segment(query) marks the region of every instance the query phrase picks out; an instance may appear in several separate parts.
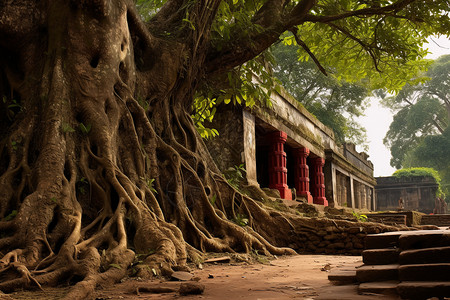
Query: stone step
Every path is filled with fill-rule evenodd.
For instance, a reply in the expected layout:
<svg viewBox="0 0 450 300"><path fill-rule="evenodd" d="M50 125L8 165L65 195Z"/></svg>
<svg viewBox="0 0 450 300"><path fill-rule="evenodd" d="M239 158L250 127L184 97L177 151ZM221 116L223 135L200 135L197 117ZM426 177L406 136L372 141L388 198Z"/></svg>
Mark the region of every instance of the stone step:
<svg viewBox="0 0 450 300"><path fill-rule="evenodd" d="M368 216L368 221L372 222L376 222L388 225L407 225L407 219L406 215L394 214L385 214L377 213L375 214L366 214L367 218Z"/></svg>
<svg viewBox="0 0 450 300"><path fill-rule="evenodd" d="M365 293L386 294L394 295L397 294L397 286L399 283L399 281L383 281L381 282L371 282L361 283L358 288L358 292L361 294Z"/></svg>
<svg viewBox="0 0 450 300"><path fill-rule="evenodd" d="M383 265L394 264L398 263L399 255L399 250L395 248L391 248L393 249L374 249L364 250L362 253L363 260L364 264L369 265Z"/></svg>
<svg viewBox="0 0 450 300"><path fill-rule="evenodd" d="M358 286L353 284L351 285L327 286L322 287L317 290L319 296L308 297L300 295L297 296L296 299L334 300L389 300L398 299L398 297L393 298L393 295L387 295L371 293L364 293L361 295L358 294ZM278 296L278 298L270 298L271 299L287 299L287 297L282 297ZM261 297L265 299L269 299L269 298Z"/></svg>
<svg viewBox="0 0 450 300"><path fill-rule="evenodd" d="M368 249L377 249L394 248L398 247L398 243L399 237L405 232L394 231L396 232L389 232L377 234L368 234L365 239L365 248Z"/></svg>
<svg viewBox="0 0 450 300"><path fill-rule="evenodd" d="M399 256L399 262L401 265L414 264L418 264L441 263L450 263L450 247L437 247L433 248L419 249L408 250L402 251Z"/></svg>
<svg viewBox="0 0 450 300"><path fill-rule="evenodd" d="M357 282L356 275L356 269L352 268L354 269L335 269L331 270L329 275L328 276L328 281L332 281L336 284L348 284Z"/></svg>
<svg viewBox="0 0 450 300"><path fill-rule="evenodd" d="M434 297L441 298L448 297L450 294L450 281L444 282L441 281L437 282L424 282L418 281L410 282L402 282L397 285L397 293L404 299L418 300L427 299Z"/></svg>
<svg viewBox="0 0 450 300"><path fill-rule="evenodd" d="M439 247L443 247L450 246L450 230L421 230L419 231L413 231L406 233L402 234L399 238L398 242L399 248L402 250L418 249Z"/></svg>
<svg viewBox="0 0 450 300"><path fill-rule="evenodd" d="M392 264L390 265L365 265L361 267L356 270L356 277L358 281L362 283L365 282L388 281L393 280L398 280L398 272L399 264Z"/></svg>
<svg viewBox="0 0 450 300"><path fill-rule="evenodd" d="M400 281L450 281L450 263L440 263L438 264L417 264L403 265L399 266L398 271Z"/></svg>
<svg viewBox="0 0 450 300"><path fill-rule="evenodd" d="M422 216L421 220L421 224L423 225L427 225L446 226L450 226L450 214L446 214L442 215L426 215Z"/></svg>

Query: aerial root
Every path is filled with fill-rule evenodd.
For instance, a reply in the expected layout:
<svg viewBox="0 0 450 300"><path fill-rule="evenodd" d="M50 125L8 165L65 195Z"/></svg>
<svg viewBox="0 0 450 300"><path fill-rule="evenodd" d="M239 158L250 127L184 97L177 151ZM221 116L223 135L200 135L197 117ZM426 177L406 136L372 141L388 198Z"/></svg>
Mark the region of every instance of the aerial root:
<svg viewBox="0 0 450 300"><path fill-rule="evenodd" d="M31 273L26 266L22 263L18 261L18 256L23 253L23 249L17 249L10 252L3 257L0 261L0 267L1 265L0 273L1 273L10 269L13 269L20 274L20 278L17 278L17 281L21 281L28 286L32 282L34 283L42 290L40 283L33 277Z"/></svg>
<svg viewBox="0 0 450 300"><path fill-rule="evenodd" d="M43 290L40 284L32 275L28 269L25 265L19 262L12 262L14 263L10 263L10 267L14 268L21 276L21 278L25 280L27 285L29 285L31 281L36 284L39 288L39 289L43 291Z"/></svg>

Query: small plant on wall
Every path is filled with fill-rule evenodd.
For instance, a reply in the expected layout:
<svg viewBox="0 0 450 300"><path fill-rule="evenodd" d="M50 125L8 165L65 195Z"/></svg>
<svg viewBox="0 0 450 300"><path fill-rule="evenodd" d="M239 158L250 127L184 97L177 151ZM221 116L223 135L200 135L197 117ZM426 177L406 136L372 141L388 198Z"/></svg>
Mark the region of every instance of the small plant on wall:
<svg viewBox="0 0 450 300"><path fill-rule="evenodd" d="M228 183L237 189L238 189L240 184L244 181L244 175L246 171L243 164L240 164L228 169L224 173L225 178L227 179Z"/></svg>

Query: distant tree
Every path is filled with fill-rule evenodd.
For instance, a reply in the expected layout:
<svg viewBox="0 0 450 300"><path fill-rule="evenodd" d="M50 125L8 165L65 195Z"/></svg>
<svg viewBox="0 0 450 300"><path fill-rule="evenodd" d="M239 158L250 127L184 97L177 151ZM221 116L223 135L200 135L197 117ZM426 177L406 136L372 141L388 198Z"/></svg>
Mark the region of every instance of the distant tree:
<svg viewBox="0 0 450 300"><path fill-rule="evenodd" d="M450 128L449 124L450 116L450 55L445 55L436 60L425 74L430 80L416 85L406 85L397 96L384 99L384 104L397 112L384 139L385 144L390 147L391 155L391 165L396 168L429 167L438 171L442 179L443 190L446 195L450 195Z"/></svg>
<svg viewBox="0 0 450 300"><path fill-rule="evenodd" d="M450 55L446 55L441 57L432 64L428 71L424 75L430 80L414 85L408 84L401 90L397 96L389 97L384 100L383 104L391 109L396 113L383 142L390 148L391 154L391 166L398 168L404 167L406 157L408 157L408 152L412 151L424 141L425 137L432 135L442 135L448 126L450 118Z"/></svg>
<svg viewBox="0 0 450 300"><path fill-rule="evenodd" d="M405 156L403 165L407 168L416 167L426 167L435 169L439 174L442 181L442 190L447 197L447 201L449 201L450 189L450 160L449 162L450 154L450 126L444 130L442 134L431 135L424 137L420 144L409 151Z"/></svg>
<svg viewBox="0 0 450 300"><path fill-rule="evenodd" d="M366 143L367 139L364 128L355 121L355 117L361 116L368 105L369 104L367 98L370 94L369 88L361 82L351 83L332 75L326 76L317 66L312 60L302 61L298 60L298 47L293 47L293 45L284 45L280 43L272 48L272 52L275 58L274 74L281 82L284 88L292 95L323 123L334 131L337 141L341 143L348 142L352 142L359 145Z"/></svg>

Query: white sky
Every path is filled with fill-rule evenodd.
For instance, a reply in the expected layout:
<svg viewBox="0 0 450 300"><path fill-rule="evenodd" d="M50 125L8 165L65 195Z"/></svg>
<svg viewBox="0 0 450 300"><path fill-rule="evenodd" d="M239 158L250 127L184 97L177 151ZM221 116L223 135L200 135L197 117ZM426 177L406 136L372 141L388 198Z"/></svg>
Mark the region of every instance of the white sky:
<svg viewBox="0 0 450 300"><path fill-rule="evenodd" d="M369 142L369 160L371 160L374 165L374 177L383 176L390 176L396 170L390 166L390 159L391 157L389 149L385 147L382 141L389 128L393 116L389 109L382 107L378 102L378 100L373 100L370 107L366 111L365 116L358 119L360 124L367 129L367 134ZM443 37L439 38L433 38L434 42L430 40L427 46L430 53L426 58L435 59L444 54L450 54L450 39Z"/></svg>

